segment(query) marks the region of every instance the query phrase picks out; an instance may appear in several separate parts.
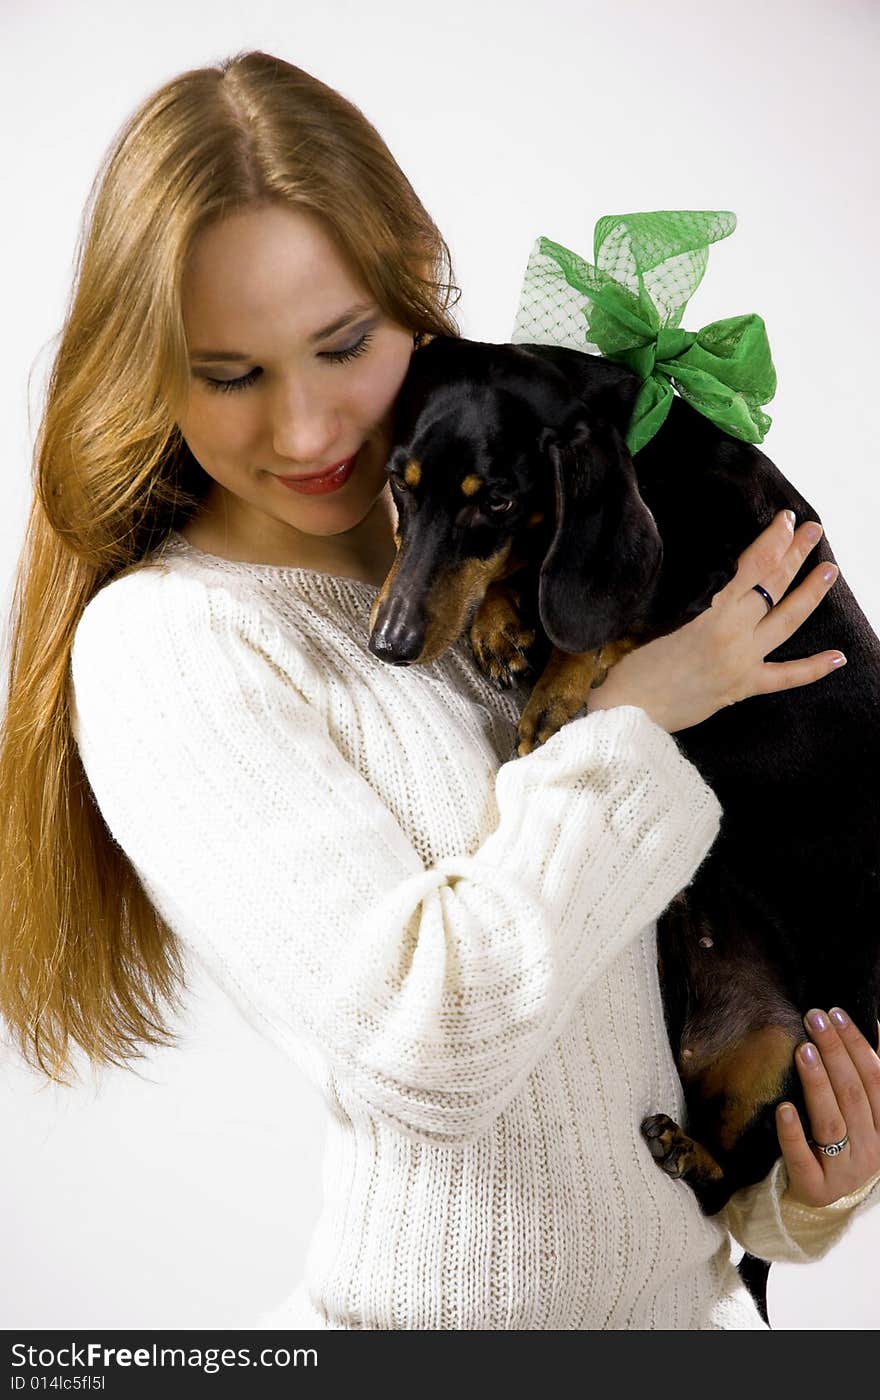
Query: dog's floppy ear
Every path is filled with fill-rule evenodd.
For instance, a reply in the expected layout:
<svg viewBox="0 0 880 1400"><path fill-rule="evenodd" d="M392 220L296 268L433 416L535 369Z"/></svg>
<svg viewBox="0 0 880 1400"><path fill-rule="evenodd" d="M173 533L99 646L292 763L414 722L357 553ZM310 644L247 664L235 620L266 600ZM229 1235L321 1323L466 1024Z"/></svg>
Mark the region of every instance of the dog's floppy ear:
<svg viewBox="0 0 880 1400"><path fill-rule="evenodd" d="M632 459L617 428L580 405L559 429L544 428L538 445L549 456L555 475L556 529L541 568L539 582L539 614L544 631L555 646L568 653L583 653L626 634L632 619L645 611L662 562L663 546L654 518L640 495Z"/></svg>

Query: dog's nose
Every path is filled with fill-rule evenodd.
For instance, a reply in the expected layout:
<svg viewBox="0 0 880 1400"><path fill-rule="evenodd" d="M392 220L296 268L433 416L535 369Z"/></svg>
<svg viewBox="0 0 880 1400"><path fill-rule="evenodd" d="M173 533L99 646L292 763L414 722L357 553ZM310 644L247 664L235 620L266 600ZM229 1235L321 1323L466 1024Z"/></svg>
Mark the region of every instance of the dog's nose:
<svg viewBox="0 0 880 1400"><path fill-rule="evenodd" d="M427 620L424 610L410 588L387 597L371 620L374 624L368 645L370 651L382 660L393 665L408 665L417 660L424 649Z"/></svg>
<svg viewBox="0 0 880 1400"><path fill-rule="evenodd" d="M387 628L370 637L368 649L379 658L392 665L409 665L417 658L422 648L422 636L421 629L408 629L398 628L390 636Z"/></svg>
<svg viewBox="0 0 880 1400"><path fill-rule="evenodd" d="M386 599L381 615L376 616L374 628L369 639L369 648L375 656L393 666L408 666L420 656L425 644L425 619L423 611L409 598L395 598Z"/></svg>

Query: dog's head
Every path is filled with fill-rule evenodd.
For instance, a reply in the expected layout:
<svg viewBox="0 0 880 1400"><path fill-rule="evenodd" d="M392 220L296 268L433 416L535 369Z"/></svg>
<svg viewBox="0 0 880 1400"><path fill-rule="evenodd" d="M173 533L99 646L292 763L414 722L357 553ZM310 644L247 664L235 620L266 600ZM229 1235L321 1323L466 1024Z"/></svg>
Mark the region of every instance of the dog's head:
<svg viewBox="0 0 880 1400"><path fill-rule="evenodd" d="M508 576L530 561L540 560L538 603L541 624L553 645L569 652L584 652L626 632L629 621L643 611L660 567L663 549L653 517L639 495L633 463L614 418L624 422L631 406L631 377L595 355L438 337L414 354L396 405L395 444L386 468L398 517L397 556L372 610L370 650L395 665L434 660L461 635L494 580Z"/></svg>

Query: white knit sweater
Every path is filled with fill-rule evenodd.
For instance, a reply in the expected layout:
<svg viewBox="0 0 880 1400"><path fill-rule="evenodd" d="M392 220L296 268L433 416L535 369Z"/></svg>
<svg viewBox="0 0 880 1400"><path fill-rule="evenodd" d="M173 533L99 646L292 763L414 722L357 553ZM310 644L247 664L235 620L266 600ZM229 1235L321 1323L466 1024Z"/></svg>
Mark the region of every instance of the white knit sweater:
<svg viewBox="0 0 880 1400"><path fill-rule="evenodd" d="M498 692L478 673L463 639L431 665L395 669L366 648L374 585L302 569L232 562L203 553L174 532L154 555L104 587L88 605L76 633L72 657L73 731L98 807L164 920L258 1029L288 1053L323 1095L329 1115L322 1207L302 1281L258 1326L351 1329L761 1329L762 1323L731 1262L729 1230L750 1251L771 1259L804 1260L822 1255L880 1183L821 1211L786 1203L783 1165L713 1218L703 1217L688 1186L663 1175L638 1131L647 1112L683 1113L682 1091L666 1038L655 964L655 919L698 870L720 827L719 801L670 736L637 707L623 706L576 719L530 756L515 759L516 724L524 694Z"/></svg>

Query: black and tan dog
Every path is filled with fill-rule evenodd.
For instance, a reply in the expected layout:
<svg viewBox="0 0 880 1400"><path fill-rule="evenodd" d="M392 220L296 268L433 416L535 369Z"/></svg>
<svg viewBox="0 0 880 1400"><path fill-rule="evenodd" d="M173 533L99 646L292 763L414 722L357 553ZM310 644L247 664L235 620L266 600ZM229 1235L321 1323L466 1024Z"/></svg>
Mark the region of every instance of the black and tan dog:
<svg viewBox="0 0 880 1400"><path fill-rule="evenodd" d="M821 517L757 447L730 437L677 396L661 429L633 460L623 440L640 381L634 373L602 357L554 346L492 344L437 337L415 353L397 405L396 445L387 465L398 516L397 555L371 614L370 651L394 665L434 660L467 629L477 665L500 686L529 686L516 751L523 756L582 710L588 691L627 650L679 626L705 609L736 571L738 556L783 507L793 507L798 522ZM792 1051L805 1038L802 1016L810 1007L844 1006L872 1045L877 1044L880 971L880 645L841 573L814 613L769 659L781 661L839 647L849 659L845 668L810 685L745 700L676 735L678 744L713 788L724 810L720 833L696 878L659 919L659 971L669 1034L687 1099L686 1130L661 1113L644 1121L642 1130L663 1170L690 1182L706 1214L720 1210L734 1190L764 1178L779 1153L773 1109L783 1097L794 1101L810 1131ZM791 585L834 554L824 536Z"/></svg>

